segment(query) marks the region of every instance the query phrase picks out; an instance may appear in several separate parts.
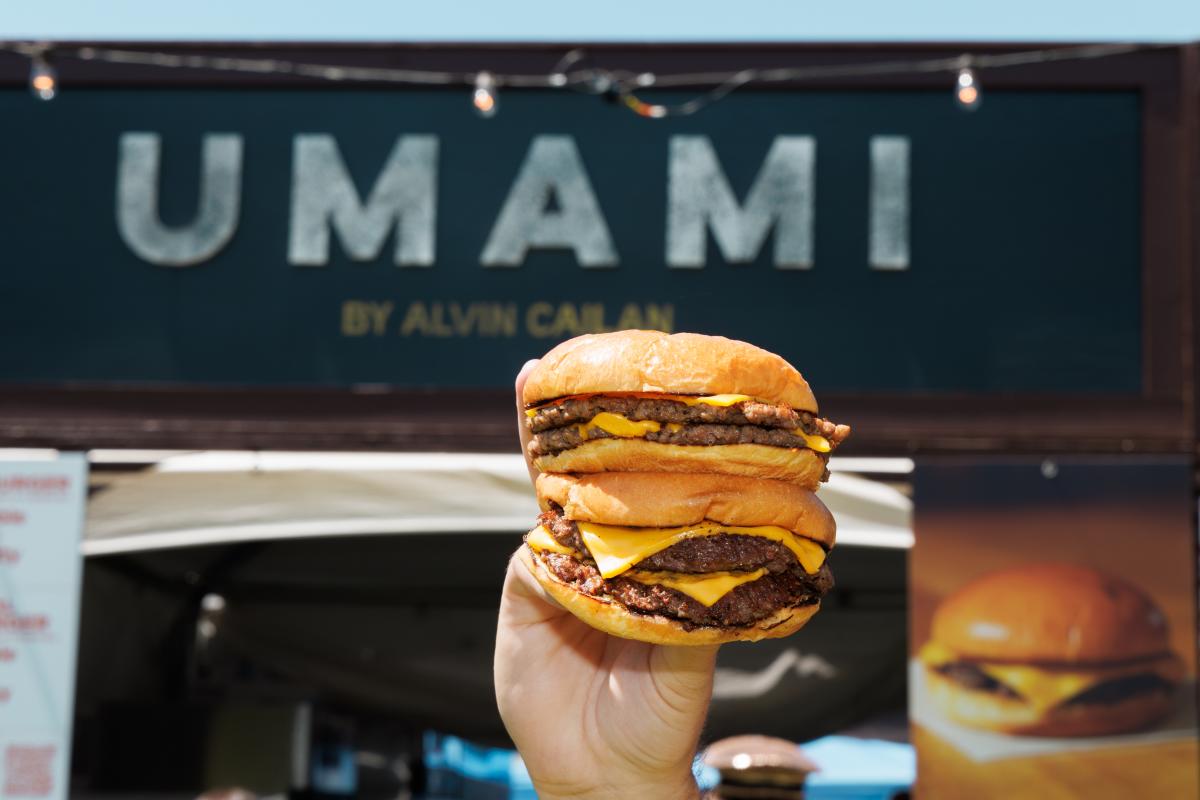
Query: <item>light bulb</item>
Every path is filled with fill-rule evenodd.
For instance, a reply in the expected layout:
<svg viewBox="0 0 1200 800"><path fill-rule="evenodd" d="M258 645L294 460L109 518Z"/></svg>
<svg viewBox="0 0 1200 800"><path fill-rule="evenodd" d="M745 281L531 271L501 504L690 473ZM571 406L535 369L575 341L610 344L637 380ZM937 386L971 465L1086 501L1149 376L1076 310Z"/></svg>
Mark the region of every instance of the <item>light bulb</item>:
<svg viewBox="0 0 1200 800"><path fill-rule="evenodd" d="M58 82L56 70L41 54L32 57L29 84L31 93L36 97L44 101L52 100L58 94Z"/></svg>
<svg viewBox="0 0 1200 800"><path fill-rule="evenodd" d="M476 111L481 117L490 118L498 112L498 100L495 81L491 73L484 71L477 74L473 96L473 104Z"/></svg>
<svg viewBox="0 0 1200 800"><path fill-rule="evenodd" d="M226 606L226 600L222 595L214 593L210 593L203 596L201 603L201 609L206 612L213 613L218 613L225 610Z"/></svg>
<svg viewBox="0 0 1200 800"><path fill-rule="evenodd" d="M980 87L974 72L969 68L965 67L959 70L955 87L955 99L959 107L964 110L973 111L978 109L982 100Z"/></svg>
<svg viewBox="0 0 1200 800"><path fill-rule="evenodd" d="M624 97L624 102L627 107L640 116L650 118L665 118L668 114L668 108L662 105L647 103L641 100L631 93Z"/></svg>

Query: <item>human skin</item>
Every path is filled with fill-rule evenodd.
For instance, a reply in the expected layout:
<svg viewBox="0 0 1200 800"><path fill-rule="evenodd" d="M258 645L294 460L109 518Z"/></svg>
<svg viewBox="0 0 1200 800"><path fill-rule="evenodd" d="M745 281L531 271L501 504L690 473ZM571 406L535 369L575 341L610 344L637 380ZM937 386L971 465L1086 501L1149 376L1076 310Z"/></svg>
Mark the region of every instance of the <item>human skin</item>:
<svg viewBox="0 0 1200 800"><path fill-rule="evenodd" d="M612 800L634 798L662 800L694 800L700 796L690 769L711 696L717 646L659 646L610 636L583 623L548 596L519 559L510 559L501 598L494 666L496 695L501 717L527 767L540 800ZM525 364L516 381L518 427L531 479L538 474L529 462L521 396L525 380L536 361Z"/></svg>

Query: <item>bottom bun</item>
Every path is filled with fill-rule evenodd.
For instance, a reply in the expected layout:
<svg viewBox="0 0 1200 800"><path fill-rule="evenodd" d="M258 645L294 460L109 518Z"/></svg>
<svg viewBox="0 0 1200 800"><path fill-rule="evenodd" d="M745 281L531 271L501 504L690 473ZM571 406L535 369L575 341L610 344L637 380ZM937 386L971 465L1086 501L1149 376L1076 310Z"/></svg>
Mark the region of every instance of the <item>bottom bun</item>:
<svg viewBox="0 0 1200 800"><path fill-rule="evenodd" d="M1166 715L1171 709L1171 694L1166 692L1149 692L1112 704L1061 705L1041 711L1024 702L966 688L934 671L925 669L926 690L932 702L943 715L968 726L1012 734L1054 737L1086 737L1134 731L1145 727Z"/></svg>
<svg viewBox="0 0 1200 800"><path fill-rule="evenodd" d="M675 645L707 645L785 637L802 628L819 609L819 603L783 609L751 625L731 628L701 627L686 630L681 622L664 616L633 613L619 604L583 594L557 578L524 544L519 551L519 558L540 585L560 604L578 618L597 629L614 636L656 644Z"/></svg>

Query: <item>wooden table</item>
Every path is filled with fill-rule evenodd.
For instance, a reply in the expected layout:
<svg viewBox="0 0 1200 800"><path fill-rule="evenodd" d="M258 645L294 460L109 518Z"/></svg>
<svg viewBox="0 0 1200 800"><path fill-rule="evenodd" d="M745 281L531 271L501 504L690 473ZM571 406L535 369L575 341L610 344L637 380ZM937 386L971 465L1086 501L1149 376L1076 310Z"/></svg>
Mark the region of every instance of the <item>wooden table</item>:
<svg viewBox="0 0 1200 800"><path fill-rule="evenodd" d="M1193 800L1200 797L1199 744L1195 739L1157 744L976 763L926 729L914 724L912 728L913 743L919 752L916 786L913 795L919 800L957 799L982 800L1023 800L1028 797L1040 800L1100 800L1104 798L1163 800Z"/></svg>

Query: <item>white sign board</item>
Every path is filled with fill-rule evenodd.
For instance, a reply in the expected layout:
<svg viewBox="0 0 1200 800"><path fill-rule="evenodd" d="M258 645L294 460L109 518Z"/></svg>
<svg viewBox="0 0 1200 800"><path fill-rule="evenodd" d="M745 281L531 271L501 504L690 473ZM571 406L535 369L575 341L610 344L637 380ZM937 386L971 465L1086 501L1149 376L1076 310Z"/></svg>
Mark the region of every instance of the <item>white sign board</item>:
<svg viewBox="0 0 1200 800"><path fill-rule="evenodd" d="M80 542L86 493L87 463L81 454L65 454L54 460L0 462L0 798L42 798L65 800L68 793L81 571Z"/></svg>

